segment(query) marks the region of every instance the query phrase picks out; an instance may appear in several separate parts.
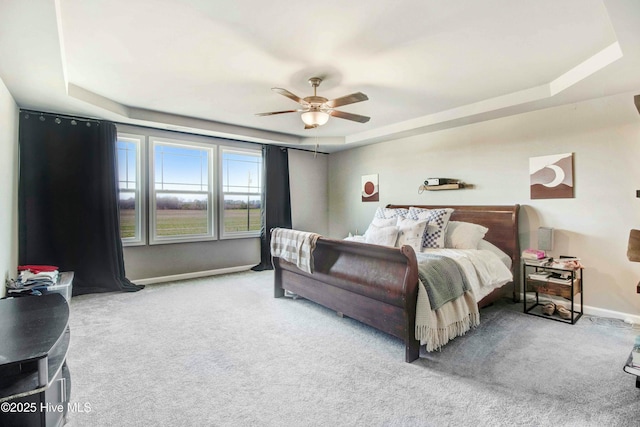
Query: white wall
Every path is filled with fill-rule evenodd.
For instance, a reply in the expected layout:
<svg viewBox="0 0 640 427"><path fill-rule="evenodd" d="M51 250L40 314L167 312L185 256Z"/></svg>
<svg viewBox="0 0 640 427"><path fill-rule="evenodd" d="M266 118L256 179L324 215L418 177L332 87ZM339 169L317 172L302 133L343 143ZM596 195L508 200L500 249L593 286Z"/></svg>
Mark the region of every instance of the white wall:
<svg viewBox="0 0 640 427"><path fill-rule="evenodd" d="M632 92L565 106L518 115L404 139L391 141L332 154L329 159L329 228L331 237L343 237L350 231L365 230L376 208L389 203L406 204L462 205L467 204L521 204L520 241L522 248L536 247L536 231L539 225L556 228L554 255L567 254L581 257L585 266L585 309L595 314L618 316L625 314L640 316L640 296L635 291L640 275L640 263L630 263L626 257L627 240L630 228L640 228L640 199L636 198L635 191L640 188L640 116L634 105ZM574 152L575 199L531 200L529 192L529 157ZM428 177L446 177L459 179L473 185L472 189L418 193L418 186ZM380 203L362 203L360 196L361 175L379 173Z"/></svg>
<svg viewBox="0 0 640 427"><path fill-rule="evenodd" d="M292 225L294 229L313 232L323 235L327 235L329 230L328 209L328 184L327 180L328 166L328 155L299 150L292 149L288 150L292 212Z"/></svg>
<svg viewBox="0 0 640 427"><path fill-rule="evenodd" d="M15 278L17 273L18 246L17 241L17 215L18 211L17 202L18 166L18 124L19 110L14 100L4 84L0 78L0 275L2 279L0 286L0 297L5 295L4 280L8 277Z"/></svg>

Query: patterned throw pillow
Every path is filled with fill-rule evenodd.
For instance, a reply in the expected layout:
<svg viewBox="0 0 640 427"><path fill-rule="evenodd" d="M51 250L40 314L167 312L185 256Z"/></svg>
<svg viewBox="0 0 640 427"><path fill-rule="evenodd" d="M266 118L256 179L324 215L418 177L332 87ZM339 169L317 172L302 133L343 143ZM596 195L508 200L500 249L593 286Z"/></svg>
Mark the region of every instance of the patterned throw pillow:
<svg viewBox="0 0 640 427"><path fill-rule="evenodd" d="M401 208L395 209L388 208L378 207L374 215L374 218L386 219L402 217L406 217L408 214L408 209Z"/></svg>
<svg viewBox="0 0 640 427"><path fill-rule="evenodd" d="M436 209L429 209L409 207L408 217L414 220L427 220L428 224L423 235L422 244L422 248L445 248L445 231L452 213L455 210L450 208Z"/></svg>

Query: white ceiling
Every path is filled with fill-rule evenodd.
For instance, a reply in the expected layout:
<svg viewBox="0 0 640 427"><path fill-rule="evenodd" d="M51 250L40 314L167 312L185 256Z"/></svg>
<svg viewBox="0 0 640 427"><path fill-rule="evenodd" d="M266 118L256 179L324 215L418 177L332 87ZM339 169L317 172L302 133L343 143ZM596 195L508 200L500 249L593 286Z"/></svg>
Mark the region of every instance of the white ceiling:
<svg viewBox="0 0 640 427"><path fill-rule="evenodd" d="M316 3L286 0L120 0L98 1L74 0L0 0L0 76L20 107L205 134L244 138L255 141L314 146L317 142L322 151L333 151L621 92L640 91L640 0L324 0ZM316 76L325 78L317 93L329 99L360 91L368 95L369 100L337 109L372 117L364 124L333 118L319 129L304 130L298 113L259 117L255 113L298 108L295 102L269 89L280 86L302 97L313 94L307 79Z"/></svg>

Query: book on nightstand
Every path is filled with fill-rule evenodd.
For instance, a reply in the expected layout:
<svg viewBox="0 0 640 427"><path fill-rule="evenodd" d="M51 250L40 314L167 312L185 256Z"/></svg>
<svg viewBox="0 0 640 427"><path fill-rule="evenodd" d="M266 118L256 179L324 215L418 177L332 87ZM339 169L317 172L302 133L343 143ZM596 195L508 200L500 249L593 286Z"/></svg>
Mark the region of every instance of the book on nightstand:
<svg viewBox="0 0 640 427"><path fill-rule="evenodd" d="M546 271L539 271L534 273L531 273L527 276L531 279L536 280L547 280L551 275L551 273Z"/></svg>
<svg viewBox="0 0 640 427"><path fill-rule="evenodd" d="M528 260L539 260L545 258L546 256L545 252L541 250L533 249L529 248L531 249L526 249L522 252L521 257L522 258Z"/></svg>
<svg viewBox="0 0 640 427"><path fill-rule="evenodd" d="M551 258L547 257L543 257L545 258L537 259L524 259L525 264L531 266L545 266L550 263Z"/></svg>

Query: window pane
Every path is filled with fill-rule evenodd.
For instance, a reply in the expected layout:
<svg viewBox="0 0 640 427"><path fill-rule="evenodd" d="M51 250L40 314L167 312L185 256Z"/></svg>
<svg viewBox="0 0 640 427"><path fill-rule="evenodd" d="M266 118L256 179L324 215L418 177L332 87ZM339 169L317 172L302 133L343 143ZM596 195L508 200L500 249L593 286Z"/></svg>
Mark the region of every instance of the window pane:
<svg viewBox="0 0 640 427"><path fill-rule="evenodd" d="M121 140L117 141L118 171L119 189L136 189L136 181L137 175L136 171L137 161L136 157L137 155L137 150L136 143Z"/></svg>
<svg viewBox="0 0 640 427"><path fill-rule="evenodd" d="M156 235L162 237L186 235L205 235L209 234L208 220L208 196L206 193L202 194L185 194L170 192L164 192L156 195Z"/></svg>
<svg viewBox="0 0 640 427"><path fill-rule="evenodd" d="M212 147L186 143L156 142L153 147L155 206L155 238L190 238L199 239L213 236L212 217L210 210L210 203L214 196L210 184Z"/></svg>
<svg viewBox="0 0 640 427"><path fill-rule="evenodd" d="M234 192L260 194L262 174L261 172L262 160L260 155L248 153L242 153L230 151L224 151L222 159L223 169L223 193Z"/></svg>
<svg viewBox="0 0 640 427"><path fill-rule="evenodd" d="M204 148L194 148L159 144L155 146L155 190L208 191L208 150Z"/></svg>
<svg viewBox="0 0 640 427"><path fill-rule="evenodd" d="M261 199L259 195L224 195L224 229L225 233L243 232L252 231L260 231L261 227Z"/></svg>
<svg viewBox="0 0 640 427"><path fill-rule="evenodd" d="M116 144L120 216L120 235L124 243L135 243L141 241L140 195L139 190L141 186L139 182L140 176L138 169L139 167L139 157L141 139L133 136L119 136Z"/></svg>
<svg viewBox="0 0 640 427"><path fill-rule="evenodd" d="M136 212L136 194L132 191L125 191L121 190L119 196L120 220L120 232L121 238L136 238L136 227L137 223Z"/></svg>

